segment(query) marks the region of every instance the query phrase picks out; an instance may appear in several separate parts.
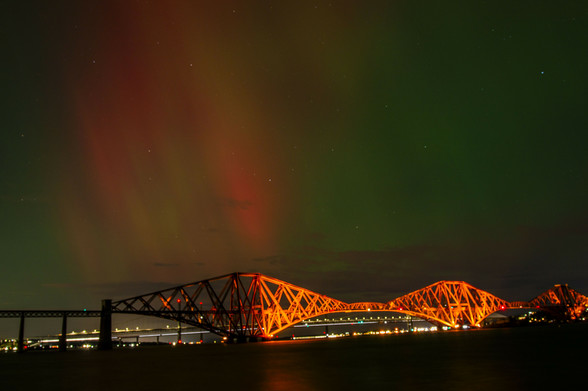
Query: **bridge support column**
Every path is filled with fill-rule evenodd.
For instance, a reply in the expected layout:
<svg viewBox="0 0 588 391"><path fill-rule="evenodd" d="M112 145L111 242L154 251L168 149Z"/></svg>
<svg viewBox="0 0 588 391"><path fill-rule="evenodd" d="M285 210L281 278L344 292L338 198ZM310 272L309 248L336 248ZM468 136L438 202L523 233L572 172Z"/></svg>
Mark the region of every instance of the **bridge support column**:
<svg viewBox="0 0 588 391"><path fill-rule="evenodd" d="M25 315L24 311L21 313L19 329L19 335L17 345L17 352L20 353L24 353L24 333Z"/></svg>
<svg viewBox="0 0 588 391"><path fill-rule="evenodd" d="M178 330L177 343L180 344L182 343L182 329L181 322L178 322Z"/></svg>
<svg viewBox="0 0 588 391"><path fill-rule="evenodd" d="M112 323L112 300L108 299L102 300L102 305L100 321L100 329L99 344L98 346L99 350L112 350L112 329L111 331Z"/></svg>
<svg viewBox="0 0 588 391"><path fill-rule="evenodd" d="M61 333L59 340L59 351L66 351L67 347L66 335L67 333L67 313L63 312L62 324L62 328Z"/></svg>

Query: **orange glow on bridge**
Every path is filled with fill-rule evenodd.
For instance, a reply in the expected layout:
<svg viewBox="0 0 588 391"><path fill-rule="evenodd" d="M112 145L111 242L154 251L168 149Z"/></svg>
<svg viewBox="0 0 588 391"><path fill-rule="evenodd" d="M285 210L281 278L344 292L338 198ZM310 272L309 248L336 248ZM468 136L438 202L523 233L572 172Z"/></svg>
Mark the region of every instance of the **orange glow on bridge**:
<svg viewBox="0 0 588 391"><path fill-rule="evenodd" d="M454 328L466 324L478 327L487 316L495 312L506 308L507 302L491 294L462 281L441 281L388 302L388 310L407 313L427 320L433 323Z"/></svg>
<svg viewBox="0 0 588 391"><path fill-rule="evenodd" d="M112 303L112 313L130 313L161 317L193 325L236 340L260 339L270 339L280 332L306 319L336 312L388 311L408 314L424 319L439 326L458 328L464 325L479 327L484 319L495 312L513 308L540 308L559 312L563 316L574 319L588 308L588 298L565 285L557 285L529 302L509 302L462 281L441 281L392 300L387 303L368 302L346 303L292 284L257 273L235 273L192 283L118 301Z"/></svg>

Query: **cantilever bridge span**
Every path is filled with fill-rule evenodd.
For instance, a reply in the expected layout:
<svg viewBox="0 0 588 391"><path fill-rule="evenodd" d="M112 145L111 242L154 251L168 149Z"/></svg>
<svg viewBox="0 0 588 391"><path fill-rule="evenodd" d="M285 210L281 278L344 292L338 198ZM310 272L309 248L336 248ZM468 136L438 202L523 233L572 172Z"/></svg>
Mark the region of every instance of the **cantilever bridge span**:
<svg viewBox="0 0 588 391"><path fill-rule="evenodd" d="M573 320L588 308L588 298L565 285L557 285L528 302L508 302L462 281L441 281L385 303L362 302L346 303L286 282L257 273L233 273L224 276L200 281L114 302L107 300L103 303L103 313L121 313L154 316L177 321L199 327L235 340L270 339L281 331L306 319L334 312L389 311L405 313L419 317L437 325L457 328L463 325L479 326L484 319L494 312L514 308L540 308L550 310ZM104 326L110 322L108 314Z"/></svg>
<svg viewBox="0 0 588 391"><path fill-rule="evenodd" d="M563 320L573 320L582 316L588 308L588 298L564 284L556 285L529 301L519 301L509 302L462 281L441 281L402 296L385 303L367 302L346 303L289 283L257 273L233 273L117 301L103 300L101 311L30 311L26 310L0 311L0 318L20 317L21 321L19 331L19 351L23 351L23 339L24 321L26 317L50 317L59 316L63 318L60 347L65 350L67 317L76 316L100 316L100 349L112 348L112 315L117 313L153 316L173 320L201 328L226 337L233 341L241 341L273 338L276 334L304 320L326 314L339 312L382 311L399 312L419 317L437 325L458 328L464 325L479 326L484 319L494 312L514 308L530 308L544 310Z"/></svg>

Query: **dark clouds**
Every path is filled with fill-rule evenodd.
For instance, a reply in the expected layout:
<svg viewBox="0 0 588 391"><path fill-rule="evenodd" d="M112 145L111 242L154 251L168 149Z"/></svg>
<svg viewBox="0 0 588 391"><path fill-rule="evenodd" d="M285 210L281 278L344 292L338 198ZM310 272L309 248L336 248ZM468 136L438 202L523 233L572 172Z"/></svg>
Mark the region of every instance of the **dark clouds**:
<svg viewBox="0 0 588 391"><path fill-rule="evenodd" d="M585 260L582 254L587 250L588 245L585 239L588 233L588 224L582 221L572 221L566 224L548 227L519 227L508 235L475 238L464 243L460 240L438 244L419 245L379 250L364 250L334 251L312 246L302 248L294 253L273 256L255 260L261 271L277 273L276 277L346 301L386 301L441 280L463 280L508 300L527 300L558 283L568 283L580 291L588 289L587 274L582 267Z"/></svg>

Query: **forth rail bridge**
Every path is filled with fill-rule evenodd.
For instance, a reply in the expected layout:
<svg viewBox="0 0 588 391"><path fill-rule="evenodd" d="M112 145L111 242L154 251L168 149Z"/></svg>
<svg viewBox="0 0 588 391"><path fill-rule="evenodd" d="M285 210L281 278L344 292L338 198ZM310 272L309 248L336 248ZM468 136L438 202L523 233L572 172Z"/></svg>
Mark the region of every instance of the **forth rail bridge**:
<svg viewBox="0 0 588 391"><path fill-rule="evenodd" d="M72 317L100 317L99 349L112 350L112 314L132 314L159 317L197 327L225 337L231 342L270 340L280 332L304 320L327 314L342 312L385 311L402 313L421 318L438 326L457 328L465 326L479 327L484 319L495 312L510 309L528 308L544 310L563 320L575 320L588 308L588 298L564 284L556 285L531 300L509 302L463 281L440 281L385 303L371 302L346 303L292 284L258 273L234 273L170 288L121 300L103 300L101 311L55 310L0 310L0 317L20 318L18 351L23 352L24 323L26 317L62 317L62 325L59 343L61 351L66 349L67 318Z"/></svg>

